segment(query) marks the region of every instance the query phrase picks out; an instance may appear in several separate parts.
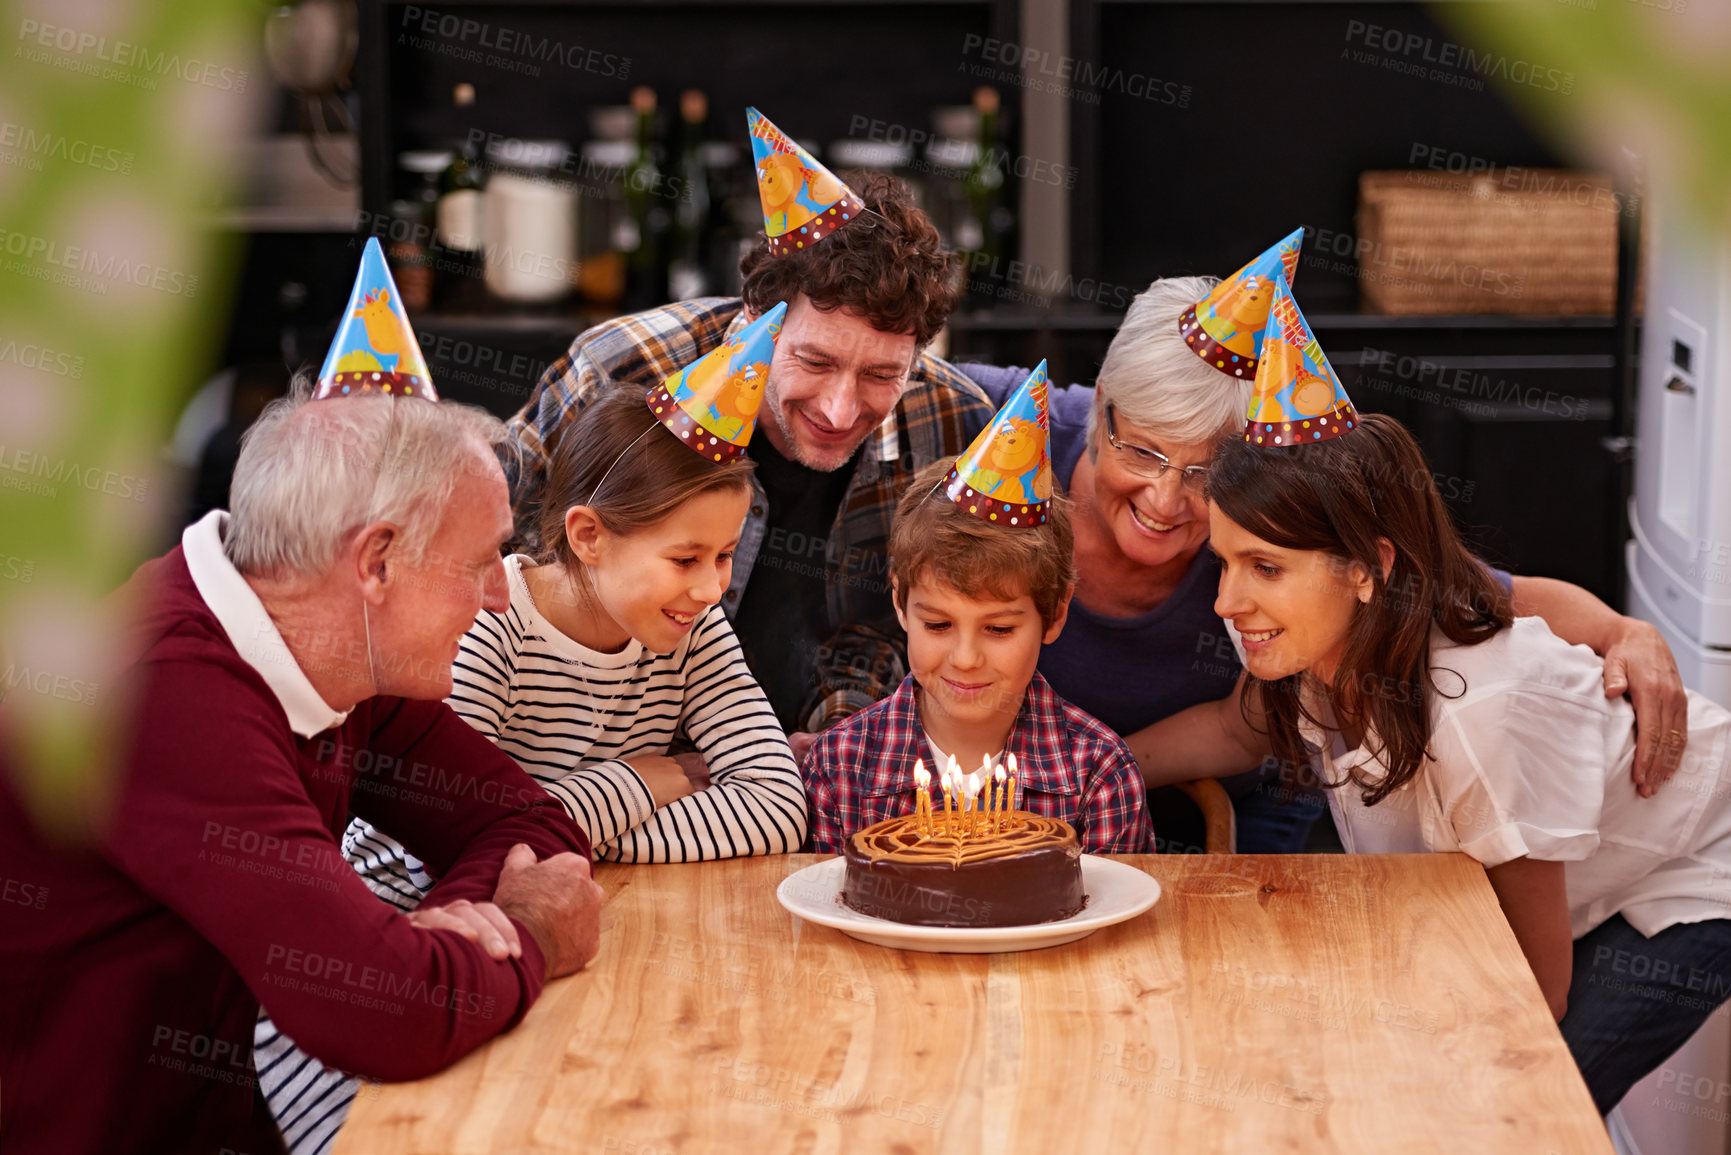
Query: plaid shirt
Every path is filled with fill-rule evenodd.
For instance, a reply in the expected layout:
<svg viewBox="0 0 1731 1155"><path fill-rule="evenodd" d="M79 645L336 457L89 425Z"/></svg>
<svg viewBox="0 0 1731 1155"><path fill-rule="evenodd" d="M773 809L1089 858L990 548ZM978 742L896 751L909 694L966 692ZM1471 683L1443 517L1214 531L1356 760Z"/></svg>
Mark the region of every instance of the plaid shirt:
<svg viewBox="0 0 1731 1155"><path fill-rule="evenodd" d="M1069 822L1075 827L1084 850L1091 853L1138 853L1152 850L1152 833L1142 775L1131 751L1117 734L1084 711L1064 701L1036 671L1006 741L1005 752L1015 754L1019 765L1018 808ZM933 758L919 717L916 680L910 675L891 697L833 727L818 738L802 767L812 813L807 851L841 853L846 837L881 820L914 812L912 773L915 758ZM944 803L934 776L934 806L941 811Z"/></svg>
<svg viewBox="0 0 1731 1155"><path fill-rule="evenodd" d="M830 637L819 649L814 684L800 712L803 729L816 731L885 697L905 674L905 635L895 618L889 587L887 544L896 501L916 470L939 458L963 452L995 412L980 388L944 360L923 353L915 360L902 398L857 457L831 533L824 558ZM579 334L566 355L549 366L523 409L508 424L522 460L505 462L517 525L516 548L531 553L539 547L534 525L544 490L548 452L565 424L601 390L618 384L647 391L745 326L739 298L700 298L610 320ZM754 477L754 497L733 562L732 581L721 603L730 620L740 603L767 529L767 499Z"/></svg>

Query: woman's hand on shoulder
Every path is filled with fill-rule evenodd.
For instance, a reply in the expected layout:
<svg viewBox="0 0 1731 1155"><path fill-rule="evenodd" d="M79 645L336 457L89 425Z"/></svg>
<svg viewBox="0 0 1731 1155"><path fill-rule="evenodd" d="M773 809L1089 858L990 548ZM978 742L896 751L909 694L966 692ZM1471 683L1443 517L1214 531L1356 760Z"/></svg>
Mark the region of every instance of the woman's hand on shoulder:
<svg viewBox="0 0 1731 1155"><path fill-rule="evenodd" d="M1681 764L1687 740L1687 698L1674 657L1657 628L1648 622L1628 617L1603 654L1605 691L1608 698L1627 694L1636 715L1637 752L1631 773L1639 794L1649 798L1672 777Z"/></svg>

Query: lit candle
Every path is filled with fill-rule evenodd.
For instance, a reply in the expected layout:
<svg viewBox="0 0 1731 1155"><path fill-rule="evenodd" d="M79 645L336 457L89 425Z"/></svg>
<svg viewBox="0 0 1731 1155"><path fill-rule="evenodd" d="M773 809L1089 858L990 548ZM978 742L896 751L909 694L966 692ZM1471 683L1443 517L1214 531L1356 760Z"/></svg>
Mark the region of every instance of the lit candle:
<svg viewBox="0 0 1731 1155"><path fill-rule="evenodd" d="M1008 776L1007 783L1007 808L1013 813L1016 809L1016 800L1017 778L1018 769L1016 756L1011 752L1006 758Z"/></svg>
<svg viewBox="0 0 1731 1155"><path fill-rule="evenodd" d="M913 775L916 789L916 805L915 814L918 827L925 833L931 833L931 819L929 789L931 777L928 771L924 768L922 760L916 759Z"/></svg>
<svg viewBox="0 0 1731 1155"><path fill-rule="evenodd" d="M994 790L996 818L995 830L1001 832L1006 811L1004 795L1006 776L1005 768L1001 765L994 767L993 776L995 781Z"/></svg>
<svg viewBox="0 0 1731 1155"><path fill-rule="evenodd" d="M957 835L961 832L957 820L966 807L963 795L963 775L955 755L949 755L947 769L955 802L956 814L950 816L950 828L952 835Z"/></svg>
<svg viewBox="0 0 1731 1155"><path fill-rule="evenodd" d="M979 833L979 826L983 805L981 794L985 781L984 777L978 772L972 772L962 778L963 786L967 800L967 829L969 834Z"/></svg>

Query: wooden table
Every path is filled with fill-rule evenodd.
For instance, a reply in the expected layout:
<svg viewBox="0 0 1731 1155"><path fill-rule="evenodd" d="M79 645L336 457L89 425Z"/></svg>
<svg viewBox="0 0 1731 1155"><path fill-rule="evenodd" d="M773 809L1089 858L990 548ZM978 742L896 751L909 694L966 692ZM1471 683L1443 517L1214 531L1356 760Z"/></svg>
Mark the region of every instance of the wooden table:
<svg viewBox="0 0 1731 1155"><path fill-rule="evenodd" d="M593 1152L599 1153L1052 1152L1262 1153L1297 1151L1575 1155L1611 1152L1604 1130L1480 867L1464 855L1407 856L1127 856L1165 888L1153 911L1071 945L1013 955L940 955L884 950L791 918L774 899L775 884L816 857L786 856L698 865L601 867L595 873L608 892L601 953L584 973L550 984L522 1025L438 1076L417 1083L364 1089L340 1138L339 1154Z"/></svg>

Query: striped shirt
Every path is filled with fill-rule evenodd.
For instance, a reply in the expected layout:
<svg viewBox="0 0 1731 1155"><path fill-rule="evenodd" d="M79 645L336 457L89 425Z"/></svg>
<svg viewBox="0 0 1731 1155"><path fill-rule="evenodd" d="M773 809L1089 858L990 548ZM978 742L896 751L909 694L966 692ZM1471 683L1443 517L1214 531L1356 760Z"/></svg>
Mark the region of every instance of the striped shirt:
<svg viewBox="0 0 1731 1155"><path fill-rule="evenodd" d="M462 643L450 706L471 725L491 738L549 791L590 835L599 859L626 862L680 862L797 851L806 833L805 795L790 747L721 610L712 605L672 654L652 655L633 639L618 654L597 653L556 631L535 606L521 572L530 559L514 554L506 563L513 604L503 615L484 611ZM628 764L632 758L667 754L678 738L691 742L707 763L712 786L656 809L647 786Z"/></svg>

